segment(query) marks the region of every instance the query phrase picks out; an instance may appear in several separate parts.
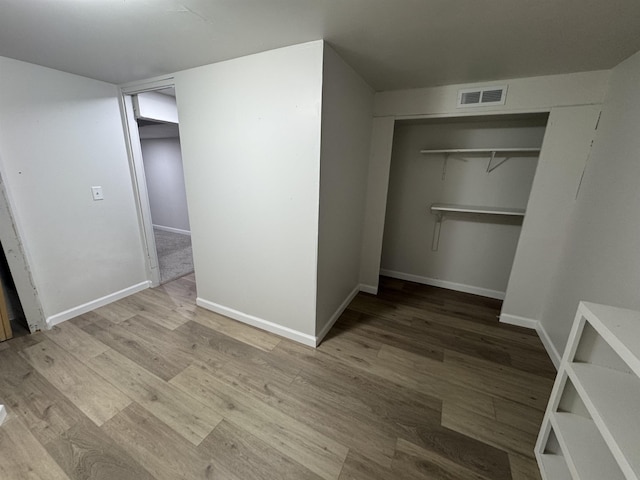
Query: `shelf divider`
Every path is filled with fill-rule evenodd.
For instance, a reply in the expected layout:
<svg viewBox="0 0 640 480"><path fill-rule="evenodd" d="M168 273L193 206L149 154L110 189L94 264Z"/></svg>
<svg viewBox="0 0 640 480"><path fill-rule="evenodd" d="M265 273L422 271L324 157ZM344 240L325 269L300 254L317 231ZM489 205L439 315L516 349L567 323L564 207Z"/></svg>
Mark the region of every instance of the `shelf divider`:
<svg viewBox="0 0 640 480"><path fill-rule="evenodd" d="M625 480L624 476L601 435L593 420L575 414L560 412L555 412L551 417L552 426L567 460L568 466L574 477L583 480Z"/></svg>
<svg viewBox="0 0 640 480"><path fill-rule="evenodd" d="M605 441L618 461L621 468L628 478L640 478L640 416L636 413L640 406L640 380L634 375L591 364L579 363L572 363L567 366L568 374L590 413L595 423L599 428Z"/></svg>

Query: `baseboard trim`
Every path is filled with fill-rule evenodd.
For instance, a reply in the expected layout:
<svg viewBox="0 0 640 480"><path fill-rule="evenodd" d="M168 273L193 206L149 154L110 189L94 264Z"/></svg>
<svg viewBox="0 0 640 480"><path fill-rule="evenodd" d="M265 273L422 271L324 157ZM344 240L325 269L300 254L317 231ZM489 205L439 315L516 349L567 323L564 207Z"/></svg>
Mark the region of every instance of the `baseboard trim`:
<svg viewBox="0 0 640 480"><path fill-rule="evenodd" d="M500 314L500 322L507 324L519 326L536 330L537 333L545 349L557 371L561 362L561 357L540 321L534 319L508 314Z"/></svg>
<svg viewBox="0 0 640 480"><path fill-rule="evenodd" d="M377 295L378 291L378 287L376 286L368 285L364 284L360 284L359 289L362 292L374 295Z"/></svg>
<svg viewBox="0 0 640 480"><path fill-rule="evenodd" d="M335 323L358 293L359 293L360 289L360 285L357 285L349 294L333 314L328 322L316 336L316 347L319 345Z"/></svg>
<svg viewBox="0 0 640 480"><path fill-rule="evenodd" d="M523 327L531 329L537 330L539 324L538 320L520 316L501 313L499 319L499 321L506 324Z"/></svg>
<svg viewBox="0 0 640 480"><path fill-rule="evenodd" d="M559 369L561 361L561 356L550 338L548 334L540 322L539 321L536 329L537 333L554 365L557 371Z"/></svg>
<svg viewBox="0 0 640 480"><path fill-rule="evenodd" d="M198 297L196 300L196 304L201 307L215 312L241 322L276 334L314 348L317 346L317 337L303 333L298 331L255 316L238 311Z"/></svg>
<svg viewBox="0 0 640 480"><path fill-rule="evenodd" d="M497 299L504 300L505 296L505 292L499 291L463 284L437 279L394 271L381 269L379 274L397 279L410 281L427 285L439 287L448 289Z"/></svg>
<svg viewBox="0 0 640 480"><path fill-rule="evenodd" d="M116 292L75 307L64 311L46 318L47 329L49 329L60 323L88 312L123 298L150 287L150 281L144 281Z"/></svg>
<svg viewBox="0 0 640 480"><path fill-rule="evenodd" d="M191 231L188 230L184 230L166 226L152 224L153 228L164 231L176 233L191 236Z"/></svg>

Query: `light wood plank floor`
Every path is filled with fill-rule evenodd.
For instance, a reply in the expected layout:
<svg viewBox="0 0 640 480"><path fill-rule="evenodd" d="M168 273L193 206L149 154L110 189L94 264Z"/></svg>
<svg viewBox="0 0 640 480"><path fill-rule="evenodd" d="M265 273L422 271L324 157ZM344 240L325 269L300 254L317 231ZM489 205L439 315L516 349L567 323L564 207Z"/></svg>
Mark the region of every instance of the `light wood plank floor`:
<svg viewBox="0 0 640 480"><path fill-rule="evenodd" d="M147 290L64 323L50 331L7 341L0 348L0 402L7 405L10 417L0 429L0 479L222 479L237 480L268 479L315 480L438 479L463 480L539 479L532 451L555 372L537 336L528 330L498 324L499 301L382 277L378 297L359 293L317 351L195 307L195 283L192 274L153 290Z"/></svg>

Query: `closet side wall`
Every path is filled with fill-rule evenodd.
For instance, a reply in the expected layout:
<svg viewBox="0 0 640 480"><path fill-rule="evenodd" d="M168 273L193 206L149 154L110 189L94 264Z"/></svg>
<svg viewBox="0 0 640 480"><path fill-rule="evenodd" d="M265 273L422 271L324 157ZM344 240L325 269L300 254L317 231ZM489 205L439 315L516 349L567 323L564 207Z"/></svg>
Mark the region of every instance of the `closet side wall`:
<svg viewBox="0 0 640 480"><path fill-rule="evenodd" d="M322 116L322 142L321 146L318 263L317 319L316 334L322 335L337 318L359 288L360 249L362 241L362 230L371 130L373 91L357 73L339 57L331 47L324 44Z"/></svg>
<svg viewBox="0 0 640 480"><path fill-rule="evenodd" d="M149 138L141 140L145 173L152 219L154 226L178 230L188 233L190 230L182 160L179 138Z"/></svg>
<svg viewBox="0 0 640 480"><path fill-rule="evenodd" d="M539 147L543 141L546 118L535 119L430 122L419 124L397 122L394 139L382 257L381 274L503 299L521 229L522 218L463 214L450 214L443 217L438 251L431 251L436 216L429 209L433 203L486 206L525 209L537 164L537 155L512 154L511 158L490 172L486 172L490 156L486 154L449 155L443 180L445 154L421 154L420 149L460 148L489 148ZM504 159L498 154L493 165Z"/></svg>

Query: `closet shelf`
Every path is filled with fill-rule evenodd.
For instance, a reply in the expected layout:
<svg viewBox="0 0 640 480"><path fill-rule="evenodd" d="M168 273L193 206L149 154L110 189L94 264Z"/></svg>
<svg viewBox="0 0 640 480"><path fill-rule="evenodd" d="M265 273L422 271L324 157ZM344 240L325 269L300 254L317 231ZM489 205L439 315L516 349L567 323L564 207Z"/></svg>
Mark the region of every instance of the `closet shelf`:
<svg viewBox="0 0 640 480"><path fill-rule="evenodd" d="M490 156L486 171L488 174L507 161L512 155L510 154L525 153L539 153L542 149L535 147L515 147L513 148L491 148L469 149L426 149L420 150L420 154L445 154L445 158L443 163L442 180L444 180L446 176L446 168L449 155L456 154L490 154ZM504 158L503 160L494 165L493 162L497 154Z"/></svg>
<svg viewBox="0 0 640 480"><path fill-rule="evenodd" d="M444 204L437 203L431 205L431 209L432 213L436 213L441 212L441 214L447 212L464 213L481 214L496 215L519 216L525 216L525 209L521 209L501 207L472 206L468 205Z"/></svg>
<svg viewBox="0 0 640 480"><path fill-rule="evenodd" d="M463 213L487 215L514 216L519 216L523 217L525 214L525 210L521 209L501 207L474 206L468 205L444 204L436 203L430 207L431 212L437 216L432 239L432 251L437 251L439 243L440 233L443 216L449 213Z"/></svg>
<svg viewBox="0 0 640 480"><path fill-rule="evenodd" d="M426 149L420 150L420 154L439 154L443 153L447 154L458 153L470 153L468 154L477 153L538 153L542 150L539 148L532 148L526 147L524 148L494 148L472 149Z"/></svg>

